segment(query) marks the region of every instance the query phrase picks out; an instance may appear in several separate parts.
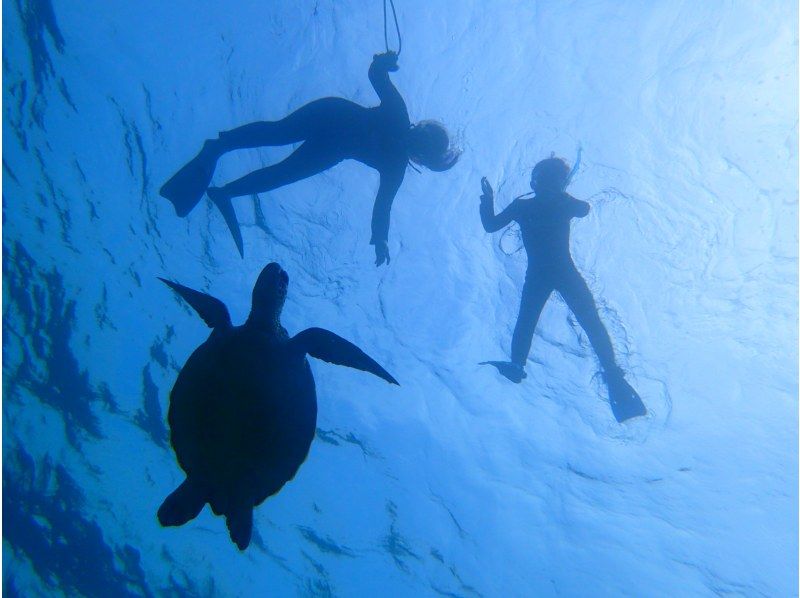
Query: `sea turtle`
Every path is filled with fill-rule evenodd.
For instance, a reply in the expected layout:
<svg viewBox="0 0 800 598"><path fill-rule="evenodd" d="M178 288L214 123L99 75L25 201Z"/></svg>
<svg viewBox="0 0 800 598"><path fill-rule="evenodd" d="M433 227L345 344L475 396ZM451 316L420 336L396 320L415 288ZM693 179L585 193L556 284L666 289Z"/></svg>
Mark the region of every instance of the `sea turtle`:
<svg viewBox="0 0 800 598"><path fill-rule="evenodd" d="M193 352L180 372L171 393L168 417L172 445L187 479L163 501L157 517L163 526L180 526L196 517L208 502L216 515L225 515L231 540L243 551L251 539L253 508L278 491L293 478L306 457L316 429L317 406L314 380L306 355L372 373L393 384L398 382L375 361L353 344L331 332L320 328L309 328L290 338L279 320L288 289L288 274L276 263L270 263L262 270L253 289L251 312L245 324L233 327L226 305L218 299L167 280L161 279L193 307L212 330L208 339Z"/></svg>

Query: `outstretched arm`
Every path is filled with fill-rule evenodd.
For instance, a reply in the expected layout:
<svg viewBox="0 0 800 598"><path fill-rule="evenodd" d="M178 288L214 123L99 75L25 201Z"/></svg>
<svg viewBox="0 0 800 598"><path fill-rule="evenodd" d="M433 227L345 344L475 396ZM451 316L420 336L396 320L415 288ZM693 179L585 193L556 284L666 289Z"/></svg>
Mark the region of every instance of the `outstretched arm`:
<svg viewBox="0 0 800 598"><path fill-rule="evenodd" d="M497 231L508 225L516 217L517 205L516 201L511 203L499 214L495 215L494 210L494 197L492 187L484 176L481 181L482 189L483 193L481 197L480 210L481 221L486 232L492 233Z"/></svg>
<svg viewBox="0 0 800 598"><path fill-rule="evenodd" d="M389 52L381 54L376 54L369 68L369 79L378 96L381 101L381 105L401 109L407 117L407 109L404 101L399 92L393 84L389 76L389 72L393 72L398 70L397 59L397 54L393 52Z"/></svg>
<svg viewBox="0 0 800 598"><path fill-rule="evenodd" d="M390 169L380 171L380 183L373 209L372 220L372 234L370 243L375 245L376 257L376 265L378 266L384 263L389 263L390 259L388 252L388 233L390 222L390 213L393 200L401 185L405 174L405 163L402 166L398 165Z"/></svg>
<svg viewBox="0 0 800 598"><path fill-rule="evenodd" d="M584 201L576 199L573 197L567 194L567 200L569 208L570 215L573 217L580 218L587 216L590 210L590 204Z"/></svg>

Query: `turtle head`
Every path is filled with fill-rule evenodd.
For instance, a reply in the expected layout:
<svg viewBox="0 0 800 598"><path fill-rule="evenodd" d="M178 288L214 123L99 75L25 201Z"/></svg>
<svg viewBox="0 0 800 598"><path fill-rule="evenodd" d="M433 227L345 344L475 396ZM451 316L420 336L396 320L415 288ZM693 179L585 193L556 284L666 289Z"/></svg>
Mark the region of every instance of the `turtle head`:
<svg viewBox="0 0 800 598"><path fill-rule="evenodd" d="M283 270L279 264L273 262L264 267L259 276L253 289L251 311L248 321L261 324L277 324L286 298L289 278L287 273Z"/></svg>

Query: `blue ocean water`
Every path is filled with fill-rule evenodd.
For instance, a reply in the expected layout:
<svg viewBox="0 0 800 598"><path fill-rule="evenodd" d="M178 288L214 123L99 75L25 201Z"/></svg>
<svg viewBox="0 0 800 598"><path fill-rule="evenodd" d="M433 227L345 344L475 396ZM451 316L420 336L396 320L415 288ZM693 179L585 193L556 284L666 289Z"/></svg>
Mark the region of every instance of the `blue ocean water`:
<svg viewBox="0 0 800 598"><path fill-rule="evenodd" d="M207 200L182 220L157 189L210 136L253 120L276 119L318 97L339 95L368 106L378 102L366 76L373 53L384 50L382 3L347 1L130 2L3 0L3 591L9 596L709 596L796 596L798 571L797 252L797 5L792 2L564 2L396 0L404 47L394 79L414 119L435 118L447 124L465 153L448 173L409 172L392 210L391 265L375 268L368 226L378 175L353 161L283 189L235 201L247 250L240 260L223 220ZM291 335L310 326L324 326L358 343L401 381L400 389L359 372L312 360L320 404L316 439L297 477L255 511L254 543L241 554L208 508L183 528L160 528L155 510L183 478L170 447L166 419L168 393L183 362L209 331L156 277L170 278L221 297L237 324L246 318L254 279L268 261L279 261L291 277L283 321ZM572 161L579 146L584 156L569 192L592 205L591 214L572 225L572 255L594 294L622 364L650 410L647 418L615 422L586 335L557 295L544 308L523 384L514 386L480 361L507 358L526 265L515 231L488 236L477 218L481 176L493 181L499 208L527 189L531 167L552 152ZM292 148L267 148L226 155L213 179L222 183L284 157Z"/></svg>

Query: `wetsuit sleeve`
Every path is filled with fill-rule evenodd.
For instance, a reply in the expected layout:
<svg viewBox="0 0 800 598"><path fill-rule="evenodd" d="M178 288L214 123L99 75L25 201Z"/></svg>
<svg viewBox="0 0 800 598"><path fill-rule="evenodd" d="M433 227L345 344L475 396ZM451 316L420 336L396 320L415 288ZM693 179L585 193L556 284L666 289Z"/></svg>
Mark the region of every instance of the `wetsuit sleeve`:
<svg viewBox="0 0 800 598"><path fill-rule="evenodd" d="M485 230L490 233L496 232L509 224L516 218L519 211L519 200L515 200L496 216L494 213L494 205L493 200L483 200L480 205L480 213L481 221Z"/></svg>
<svg viewBox="0 0 800 598"><path fill-rule="evenodd" d="M368 73L369 79L381 102L381 106L388 108L393 111L398 110L398 115L408 121L408 114L406 105L401 95L392 82L390 78L388 69L390 63L383 57L386 55L377 55L371 64Z"/></svg>
<svg viewBox="0 0 800 598"><path fill-rule="evenodd" d="M390 222L390 213L393 200L401 185L404 178L405 170L405 163L403 165L380 171L380 183L373 210L372 219L372 233L370 244L374 244L387 241Z"/></svg>

